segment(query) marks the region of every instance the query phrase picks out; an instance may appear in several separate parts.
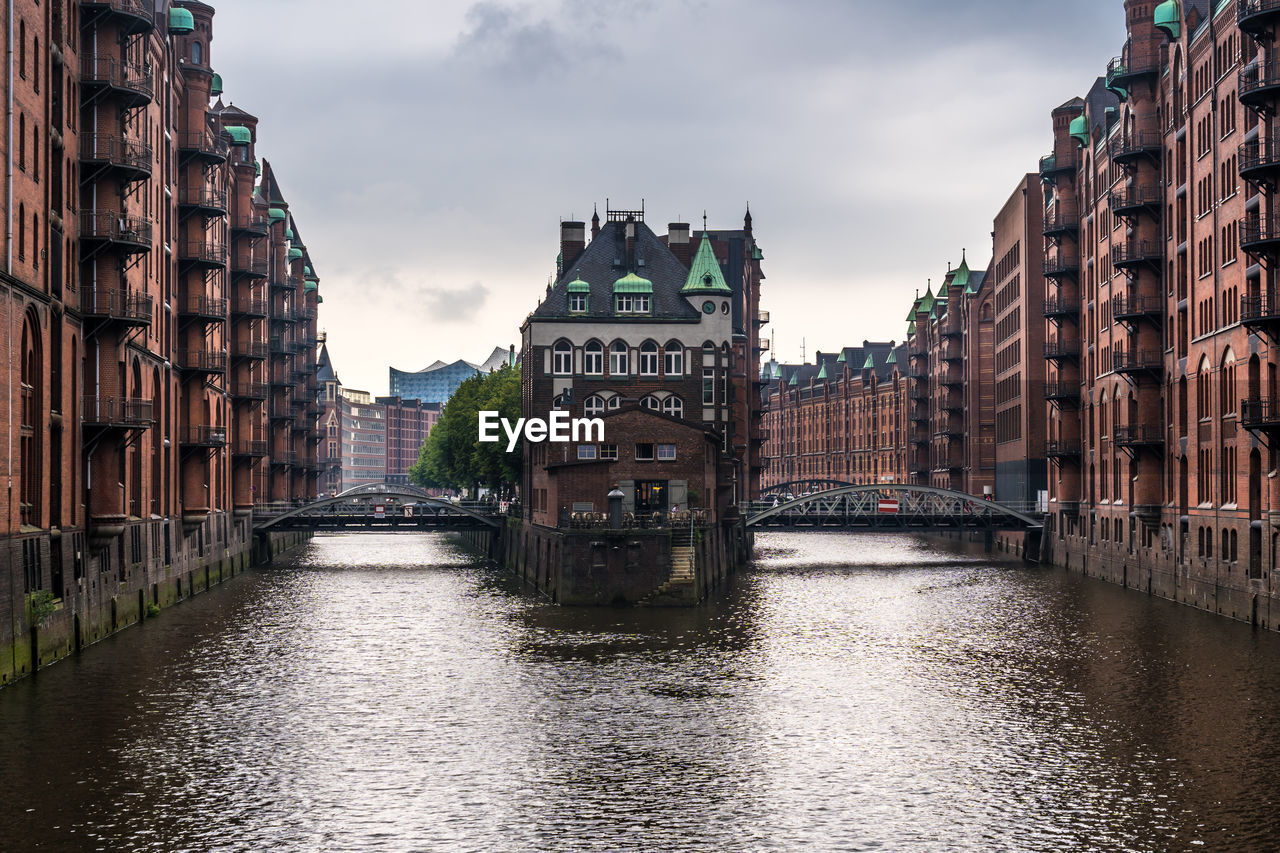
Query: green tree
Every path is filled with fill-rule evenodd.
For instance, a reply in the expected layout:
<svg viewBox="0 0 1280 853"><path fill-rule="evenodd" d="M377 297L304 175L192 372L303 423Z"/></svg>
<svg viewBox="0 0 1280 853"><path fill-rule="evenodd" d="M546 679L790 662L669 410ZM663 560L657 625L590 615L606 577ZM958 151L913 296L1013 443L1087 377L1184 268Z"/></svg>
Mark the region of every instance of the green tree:
<svg viewBox="0 0 1280 853"><path fill-rule="evenodd" d="M484 485L496 490L519 481L523 452L522 440L510 453L506 452L506 437L495 443L482 443L478 441L479 411L494 411L514 424L520 416L521 406L520 372L516 367L506 366L487 375L477 375L465 380L445 405L440 417L420 451L419 459L409 472L412 482L429 487L469 488Z"/></svg>

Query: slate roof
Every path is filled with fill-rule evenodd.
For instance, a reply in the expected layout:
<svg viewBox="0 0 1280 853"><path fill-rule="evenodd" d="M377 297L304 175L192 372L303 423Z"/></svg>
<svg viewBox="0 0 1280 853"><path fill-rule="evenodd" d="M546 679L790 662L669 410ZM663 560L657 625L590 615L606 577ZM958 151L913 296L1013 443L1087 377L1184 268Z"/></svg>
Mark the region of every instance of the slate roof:
<svg viewBox="0 0 1280 853"><path fill-rule="evenodd" d="M322 344L317 365L317 382L335 382L340 383L335 371L332 366L330 357L327 350L327 344Z"/></svg>
<svg viewBox="0 0 1280 853"><path fill-rule="evenodd" d="M653 283L651 314L636 318L645 321L671 319L696 321L701 315L680 293L688 277L688 270L644 222L636 222L635 257L637 262L630 269L626 265L625 222L608 222L574 262L566 266L546 297L532 314L533 319L569 319L567 286L570 281L581 279L591 285L587 313L572 316L625 322L627 318L613 313L613 283L632 271Z"/></svg>

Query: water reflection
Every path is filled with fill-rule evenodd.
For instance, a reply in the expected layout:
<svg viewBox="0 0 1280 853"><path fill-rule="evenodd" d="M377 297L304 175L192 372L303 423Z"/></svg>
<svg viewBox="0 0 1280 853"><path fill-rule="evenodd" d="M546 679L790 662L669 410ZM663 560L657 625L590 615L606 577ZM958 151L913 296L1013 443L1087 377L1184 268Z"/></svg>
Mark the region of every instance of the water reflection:
<svg viewBox="0 0 1280 853"><path fill-rule="evenodd" d="M430 535L321 536L289 565L245 576L0 693L0 848L59 850L858 850L1025 850L1274 849L1280 836L1276 768L1280 760L1280 637L1111 586L905 537L770 533L759 537L758 562L710 607L688 610L556 608L469 557L446 538Z"/></svg>

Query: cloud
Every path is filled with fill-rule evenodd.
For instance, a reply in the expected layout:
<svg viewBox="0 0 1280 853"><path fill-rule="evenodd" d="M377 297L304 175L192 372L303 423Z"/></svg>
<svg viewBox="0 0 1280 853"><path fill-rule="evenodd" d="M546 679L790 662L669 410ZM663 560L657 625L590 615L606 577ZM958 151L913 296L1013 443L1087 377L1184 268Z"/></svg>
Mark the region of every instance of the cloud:
<svg viewBox="0 0 1280 853"><path fill-rule="evenodd" d="M462 288L420 288L417 293L417 300L421 306L423 318L431 322L458 323L474 320L485 306L491 291L479 282L474 282L470 285Z"/></svg>

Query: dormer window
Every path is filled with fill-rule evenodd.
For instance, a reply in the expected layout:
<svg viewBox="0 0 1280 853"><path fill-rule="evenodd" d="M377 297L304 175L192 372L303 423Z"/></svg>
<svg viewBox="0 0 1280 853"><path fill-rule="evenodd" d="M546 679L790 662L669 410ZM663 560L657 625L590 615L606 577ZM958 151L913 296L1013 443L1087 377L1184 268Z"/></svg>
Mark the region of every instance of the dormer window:
<svg viewBox="0 0 1280 853"><path fill-rule="evenodd" d="M588 298L587 294L579 293L573 293L569 295L569 309L570 313L586 313L588 309Z"/></svg>
<svg viewBox="0 0 1280 853"><path fill-rule="evenodd" d="M652 282L633 273L628 273L614 283L613 289L614 297L614 310L616 314L650 314L651 308Z"/></svg>

